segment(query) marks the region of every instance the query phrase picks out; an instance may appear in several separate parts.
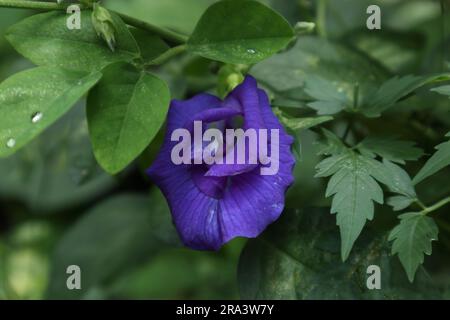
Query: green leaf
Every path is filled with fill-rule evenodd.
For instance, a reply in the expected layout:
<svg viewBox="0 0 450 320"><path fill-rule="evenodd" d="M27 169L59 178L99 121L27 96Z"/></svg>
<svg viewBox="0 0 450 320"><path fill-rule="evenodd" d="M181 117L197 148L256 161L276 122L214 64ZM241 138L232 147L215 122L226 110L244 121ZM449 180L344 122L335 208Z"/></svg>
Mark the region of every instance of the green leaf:
<svg viewBox="0 0 450 320"><path fill-rule="evenodd" d="M385 159L402 164L409 160L413 161L419 159L423 154L423 150L419 148L414 146L416 143L409 141L398 140L394 138L382 137L368 137L361 142L358 146L358 150L362 153L370 157L374 157L377 155Z"/></svg>
<svg viewBox="0 0 450 320"><path fill-rule="evenodd" d="M350 106L351 102L343 88L338 86L337 82L333 83L325 79L315 75L307 78L305 84L305 93L317 101L308 103L308 106L317 111L319 115L334 114L338 113L346 108Z"/></svg>
<svg viewBox="0 0 450 320"><path fill-rule="evenodd" d="M438 285L446 286L440 282L432 282L423 272L419 273L414 284L409 283L400 263L397 259L389 254L389 247L384 237L376 237L368 231L357 244L345 264L340 260L339 245L339 233L335 227L333 219L326 209L310 208L303 210L286 209L280 219L272 225L258 238L249 240L241 255L238 270L238 280L241 299L298 299L302 300L345 299L429 299L443 298ZM381 270L381 290L369 290L366 286L368 277L367 268L371 265L378 265Z"/></svg>
<svg viewBox="0 0 450 320"><path fill-rule="evenodd" d="M341 250L342 258L345 262L349 255L354 243L360 234L367 220L372 220L374 215L374 208L373 201L383 204L383 193L381 188L371 175L365 158L353 152L349 151L340 155L330 157L324 160L317 165L318 172L315 177L323 177L332 176L328 183L326 193L326 197L333 196L331 214L337 213L337 224L340 228L341 234Z"/></svg>
<svg viewBox="0 0 450 320"><path fill-rule="evenodd" d="M116 15L112 14L116 31L115 37L116 41L115 52L111 51L108 46L97 34L92 24L90 11L81 11L81 30L69 30L66 25L67 15L62 12L51 12L34 15L11 27L8 31L6 37L16 50L37 65L54 65L74 70L86 71L99 70L112 63L120 61L131 61L139 56L139 49L129 30L120 18Z"/></svg>
<svg viewBox="0 0 450 320"><path fill-rule="evenodd" d="M130 30L138 45L140 49L142 59L146 62L150 61L162 54L170 48L161 38L154 34L145 31L140 29L132 28Z"/></svg>
<svg viewBox="0 0 450 320"><path fill-rule="evenodd" d="M9 199L23 203L33 213L44 215L55 213L66 213L66 209L85 205L104 195L118 186L118 180L106 173L97 165L89 139L84 103L77 103L73 108L30 143L13 155L0 161L0 198Z"/></svg>
<svg viewBox="0 0 450 320"><path fill-rule="evenodd" d="M407 172L399 166L393 163L388 160L384 159L382 163L372 159L366 157L366 163L373 177L379 181L387 186L391 192L399 194L410 198L414 200L416 197L416 193L411 179Z"/></svg>
<svg viewBox="0 0 450 320"><path fill-rule="evenodd" d="M0 157L9 156L25 145L64 114L92 87L100 80L101 74L97 72L92 74L65 70L57 67L48 66L27 70L14 75L0 84L0 125Z"/></svg>
<svg viewBox="0 0 450 320"><path fill-rule="evenodd" d="M400 211L405 209L411 205L414 201L415 200L410 197L405 196L401 195L397 195L399 196L393 196L388 198L387 201L386 201L389 206L392 206L394 211Z"/></svg>
<svg viewBox="0 0 450 320"><path fill-rule="evenodd" d="M433 155L425 164L421 170L417 174L414 178L413 181L414 184L417 184L446 167L450 165L450 140L441 144L436 147L437 151Z"/></svg>
<svg viewBox="0 0 450 320"><path fill-rule="evenodd" d="M438 228L433 219L421 213L407 213L398 217L401 219L400 224L393 229L389 236L389 241L394 241L392 247L392 254L398 254L401 262L408 275L408 279L412 282L414 281L414 277L417 269L424 261L424 254L431 255L432 251L432 247L431 242L438 239Z"/></svg>
<svg viewBox="0 0 450 320"><path fill-rule="evenodd" d="M251 64L256 63L274 54L285 47L294 37L293 30L287 21L280 15L257 1L226 0L217 3L208 8L201 18L188 42L188 48L191 52L207 58L228 63L241 64Z"/></svg>
<svg viewBox="0 0 450 320"><path fill-rule="evenodd" d="M319 125L326 122L333 120L333 117L329 116L309 117L302 118L298 118L292 117L287 114L283 112L278 108L274 108L273 110L282 123L288 128L295 131L301 130L305 130Z"/></svg>
<svg viewBox="0 0 450 320"><path fill-rule="evenodd" d="M418 76L412 76L410 75L402 77L394 77L385 82L376 90L366 96L362 103L361 112L368 117L377 117L381 115L381 113L392 107L403 98L404 98L416 90L424 86L435 82L449 80L450 78L450 74L438 74L440 75Z"/></svg>
<svg viewBox="0 0 450 320"><path fill-rule="evenodd" d="M445 85L447 86L443 86L435 88L430 91L432 91L436 92L440 94L450 96L450 85Z"/></svg>
<svg viewBox="0 0 450 320"><path fill-rule="evenodd" d="M251 74L277 94L298 101L311 101L306 97L301 95L308 79L314 76L327 82L327 87L331 87L333 95L353 97L355 85L359 83L359 90L362 95L371 88L376 87L386 79L387 73L365 56L338 43L329 41L318 37L304 36L290 49L274 56L254 66L251 70ZM334 92L335 87L338 92ZM331 92L326 92L328 96Z"/></svg>
<svg viewBox="0 0 450 320"><path fill-rule="evenodd" d="M172 224L168 207L164 198L160 192L155 189L150 197L133 194L126 194L113 197L106 200L87 212L67 231L57 246L51 264L50 282L47 294L50 299L78 299L90 293L90 290L102 285L107 281L145 261L160 250L170 245L178 245L178 237ZM66 285L67 277L66 268L71 265L78 265L81 270L82 290L68 290Z"/></svg>
<svg viewBox="0 0 450 320"><path fill-rule="evenodd" d="M347 148L343 142L332 132L324 128L322 128L322 130L323 138L317 142L318 148L318 155L336 155L344 153L347 151Z"/></svg>
<svg viewBox="0 0 450 320"><path fill-rule="evenodd" d="M144 71L140 71L131 65L123 63L118 63L109 66L103 70L103 78L89 94L87 108L87 115L90 135L97 161L107 172L114 174L123 169L141 153L151 142L164 122L170 100L170 93L165 83L155 76Z"/></svg>

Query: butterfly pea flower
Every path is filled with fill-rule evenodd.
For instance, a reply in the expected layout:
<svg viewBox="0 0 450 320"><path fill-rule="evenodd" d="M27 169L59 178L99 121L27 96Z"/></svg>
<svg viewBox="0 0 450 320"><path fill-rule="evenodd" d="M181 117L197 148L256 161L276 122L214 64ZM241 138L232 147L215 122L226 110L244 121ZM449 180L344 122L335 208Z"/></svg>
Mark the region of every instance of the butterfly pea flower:
<svg viewBox="0 0 450 320"><path fill-rule="evenodd" d="M215 96L208 94L199 94L186 101L173 100L169 108L165 138L160 151L147 173L151 179L162 191L169 205L175 226L184 244L191 248L201 250L216 250L235 237L253 238L258 236L268 225L277 220L283 211L286 191L293 181L292 171L295 161L291 151L293 140L286 132L272 111L267 94L258 87L255 78L248 76L223 101ZM277 135L259 134L256 149L259 155L261 150L267 149L266 155L271 158L271 164L259 158L256 163L250 161L251 151L249 139L245 139L245 153L243 162L235 162L238 152L235 145L219 144L211 154L220 153L224 158L232 151L231 161L213 162L199 161L195 147L186 155L190 162L177 163L173 162L173 151L179 143L172 134L181 128L194 133L200 122L202 134L213 128L227 135L228 129L254 129L258 132L277 132ZM264 169L268 170L277 161L276 171L269 174L262 174ZM201 152L214 143L207 144L202 139Z"/></svg>

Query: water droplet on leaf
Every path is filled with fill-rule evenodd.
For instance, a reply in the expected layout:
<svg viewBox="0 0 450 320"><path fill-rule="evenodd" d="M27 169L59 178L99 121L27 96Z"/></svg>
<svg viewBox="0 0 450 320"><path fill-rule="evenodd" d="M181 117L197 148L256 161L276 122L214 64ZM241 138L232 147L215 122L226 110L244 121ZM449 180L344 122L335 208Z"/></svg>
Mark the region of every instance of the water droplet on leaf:
<svg viewBox="0 0 450 320"><path fill-rule="evenodd" d="M37 112L33 114L31 118L32 123L36 123L40 121L43 117L43 113L39 112Z"/></svg>
<svg viewBox="0 0 450 320"><path fill-rule="evenodd" d="M16 140L12 138L9 138L6 143L6 146L9 148L13 148L16 144Z"/></svg>

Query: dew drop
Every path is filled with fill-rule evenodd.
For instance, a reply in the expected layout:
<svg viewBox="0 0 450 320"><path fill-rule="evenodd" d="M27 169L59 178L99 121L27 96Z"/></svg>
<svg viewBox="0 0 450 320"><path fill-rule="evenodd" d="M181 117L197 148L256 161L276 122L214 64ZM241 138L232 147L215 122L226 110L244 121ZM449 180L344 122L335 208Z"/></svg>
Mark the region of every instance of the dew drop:
<svg viewBox="0 0 450 320"><path fill-rule="evenodd" d="M40 121L43 117L43 113L39 112L37 112L33 114L31 118L32 123L36 123Z"/></svg>
<svg viewBox="0 0 450 320"><path fill-rule="evenodd" d="M255 54L256 52L256 50L252 49L247 49L247 52L250 54Z"/></svg>
<svg viewBox="0 0 450 320"><path fill-rule="evenodd" d="M16 140L12 138L9 138L6 143L6 146L9 148L13 148L16 144Z"/></svg>

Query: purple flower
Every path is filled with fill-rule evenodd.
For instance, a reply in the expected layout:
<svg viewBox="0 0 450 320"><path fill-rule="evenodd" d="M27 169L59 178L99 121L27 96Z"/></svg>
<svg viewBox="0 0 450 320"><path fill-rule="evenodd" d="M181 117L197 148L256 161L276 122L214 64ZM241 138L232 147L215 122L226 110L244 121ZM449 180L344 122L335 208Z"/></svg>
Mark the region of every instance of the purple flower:
<svg viewBox="0 0 450 320"><path fill-rule="evenodd" d="M290 149L294 139L288 135L273 113L266 93L258 87L254 78L247 76L244 82L240 85L223 101L216 97L208 94L200 94L186 101L173 100L169 110L165 140L158 156L147 172L151 179L159 186L166 198L170 207L174 222L184 244L195 249L218 250L223 244L238 236L253 238L257 236L271 223L278 219L284 207L285 192L293 181L292 171L295 161ZM222 132L235 126L240 118L242 130L252 129L278 132L279 137L277 141L272 140L270 134L263 136L266 141L261 140L261 135L258 135L257 146L258 151L266 144L271 152L274 145L279 153L269 155L279 163L276 174L263 175L261 169L270 165L259 159L256 164L249 161L250 141L246 140L245 162L240 164L221 163L207 164L194 164L196 151L190 152L189 157L193 164L175 164L171 156L173 148L179 143L172 140L172 133L177 129L183 128L190 132L194 132L194 121L202 121L202 133L209 128L216 128ZM218 149L223 151L224 156L231 151L223 146Z"/></svg>

